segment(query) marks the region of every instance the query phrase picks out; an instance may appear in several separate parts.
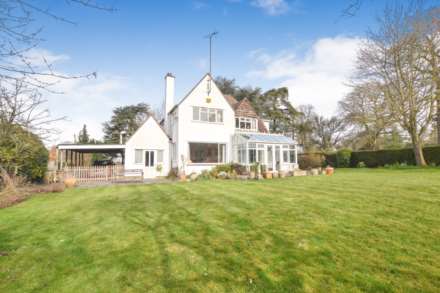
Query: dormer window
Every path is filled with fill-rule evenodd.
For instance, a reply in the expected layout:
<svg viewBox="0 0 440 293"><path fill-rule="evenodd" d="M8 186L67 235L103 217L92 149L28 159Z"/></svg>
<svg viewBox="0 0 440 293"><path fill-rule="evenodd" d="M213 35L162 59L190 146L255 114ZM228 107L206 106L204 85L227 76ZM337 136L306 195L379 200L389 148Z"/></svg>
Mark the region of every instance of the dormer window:
<svg viewBox="0 0 440 293"><path fill-rule="evenodd" d="M248 131L257 131L257 119L253 118L243 117L236 117L236 129L238 129Z"/></svg>

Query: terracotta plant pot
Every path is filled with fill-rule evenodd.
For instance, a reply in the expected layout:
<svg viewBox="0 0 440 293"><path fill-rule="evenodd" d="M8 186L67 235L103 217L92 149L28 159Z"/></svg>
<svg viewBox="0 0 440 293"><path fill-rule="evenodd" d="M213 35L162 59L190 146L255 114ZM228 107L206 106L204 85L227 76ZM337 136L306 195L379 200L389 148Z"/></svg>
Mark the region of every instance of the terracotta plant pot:
<svg viewBox="0 0 440 293"><path fill-rule="evenodd" d="M327 176L329 176L333 175L334 172L334 168L330 166L328 166L327 168L326 166L325 172Z"/></svg>
<svg viewBox="0 0 440 293"><path fill-rule="evenodd" d="M182 181L186 181L186 175L184 174L180 174L179 176L179 180Z"/></svg>
<svg viewBox="0 0 440 293"><path fill-rule="evenodd" d="M76 186L77 180L74 178L66 178L64 181L64 183L67 188L71 188Z"/></svg>
<svg viewBox="0 0 440 293"><path fill-rule="evenodd" d="M264 178L268 179L272 179L273 177L273 173L271 172L265 172L264 174Z"/></svg>

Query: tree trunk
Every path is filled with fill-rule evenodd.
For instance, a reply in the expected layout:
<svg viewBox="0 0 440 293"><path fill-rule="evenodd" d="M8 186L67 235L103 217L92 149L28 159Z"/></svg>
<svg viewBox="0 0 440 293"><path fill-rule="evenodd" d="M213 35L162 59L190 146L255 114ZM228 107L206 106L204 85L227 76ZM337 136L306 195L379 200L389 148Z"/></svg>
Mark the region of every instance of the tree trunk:
<svg viewBox="0 0 440 293"><path fill-rule="evenodd" d="M427 165L424 157L422 144L421 144L419 140L416 140L413 144L413 149L416 161L417 166L425 166Z"/></svg>
<svg viewBox="0 0 440 293"><path fill-rule="evenodd" d="M440 146L440 98L438 93L437 96L437 112L436 119L437 137L437 144L439 144ZM440 92L440 90L437 91Z"/></svg>

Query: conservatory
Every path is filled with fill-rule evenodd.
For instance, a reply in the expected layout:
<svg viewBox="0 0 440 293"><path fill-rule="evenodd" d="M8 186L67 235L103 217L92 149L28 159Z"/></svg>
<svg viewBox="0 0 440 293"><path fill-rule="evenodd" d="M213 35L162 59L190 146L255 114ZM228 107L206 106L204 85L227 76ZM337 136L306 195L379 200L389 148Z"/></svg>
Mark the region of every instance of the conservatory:
<svg viewBox="0 0 440 293"><path fill-rule="evenodd" d="M268 171L292 171L298 167L297 160L297 150L296 145L293 139L286 136L275 134L253 133L236 133L233 138L233 161L249 167L256 163L266 166Z"/></svg>

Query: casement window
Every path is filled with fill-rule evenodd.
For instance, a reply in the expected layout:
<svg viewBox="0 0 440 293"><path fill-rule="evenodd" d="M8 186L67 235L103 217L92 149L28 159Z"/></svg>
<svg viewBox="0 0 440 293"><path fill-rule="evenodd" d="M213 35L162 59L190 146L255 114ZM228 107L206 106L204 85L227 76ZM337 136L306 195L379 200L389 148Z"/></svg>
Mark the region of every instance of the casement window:
<svg viewBox="0 0 440 293"><path fill-rule="evenodd" d="M294 145L290 145L289 148L290 159L290 163L297 163L295 159L295 149Z"/></svg>
<svg viewBox="0 0 440 293"><path fill-rule="evenodd" d="M157 153L157 163L159 164L163 164L163 160L164 152L163 150L158 150Z"/></svg>
<svg viewBox="0 0 440 293"><path fill-rule="evenodd" d="M249 164L252 164L256 162L257 161L257 157L256 144L254 143L249 143L248 146L248 156Z"/></svg>
<svg viewBox="0 0 440 293"><path fill-rule="evenodd" d="M148 167L154 167L154 156L155 152L153 151L146 151L145 154L145 166Z"/></svg>
<svg viewBox="0 0 440 293"><path fill-rule="evenodd" d="M295 160L295 149L294 145L283 145L283 162L286 163L296 163Z"/></svg>
<svg viewBox="0 0 440 293"><path fill-rule="evenodd" d="M202 107L193 107L193 121L198 121L214 123L222 123L223 121L223 110L219 109L210 108Z"/></svg>
<svg viewBox="0 0 440 293"><path fill-rule="evenodd" d="M239 129L243 130L256 131L257 129L257 119L253 118L241 117L236 117L236 128Z"/></svg>
<svg viewBox="0 0 440 293"><path fill-rule="evenodd" d="M226 144L208 143L189 143L190 155L190 159L191 163L224 163L226 160Z"/></svg>
<svg viewBox="0 0 440 293"><path fill-rule="evenodd" d="M143 162L143 150L137 149L135 149L135 162L133 163L138 164L142 164Z"/></svg>

